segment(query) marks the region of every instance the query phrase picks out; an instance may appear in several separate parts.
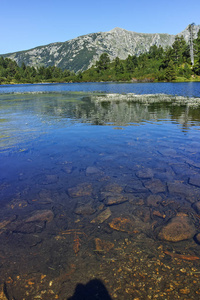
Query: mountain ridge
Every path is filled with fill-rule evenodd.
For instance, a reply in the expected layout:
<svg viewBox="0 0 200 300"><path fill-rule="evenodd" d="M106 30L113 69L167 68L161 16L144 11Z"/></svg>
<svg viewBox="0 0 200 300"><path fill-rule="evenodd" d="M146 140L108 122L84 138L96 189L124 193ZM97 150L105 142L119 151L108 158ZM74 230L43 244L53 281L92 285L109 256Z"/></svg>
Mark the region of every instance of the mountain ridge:
<svg viewBox="0 0 200 300"><path fill-rule="evenodd" d="M3 54L1 56L10 58L16 61L20 66L23 62L27 65L36 67L45 66L45 67L54 65L63 69L68 69L75 72L83 71L91 67L99 58L101 54L105 52L109 55L111 60L118 56L121 59L126 59L130 55L139 55L148 51L151 46L156 45L165 48L172 45L176 36L183 36L187 43L189 42L189 25L180 33L174 35L163 33L140 33L116 27L106 32L89 33L64 42L55 42L45 45L39 46L26 50ZM200 25L193 25L194 39L200 29Z"/></svg>

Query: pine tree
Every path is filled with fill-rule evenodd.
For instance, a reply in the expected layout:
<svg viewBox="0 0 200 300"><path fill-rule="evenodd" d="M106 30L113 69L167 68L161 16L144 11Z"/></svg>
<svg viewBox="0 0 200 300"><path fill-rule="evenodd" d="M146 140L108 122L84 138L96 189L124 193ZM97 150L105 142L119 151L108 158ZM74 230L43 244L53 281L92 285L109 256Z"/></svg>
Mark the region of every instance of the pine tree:
<svg viewBox="0 0 200 300"><path fill-rule="evenodd" d="M200 75L200 29L197 36L197 39L194 40L194 45L195 61L193 69L194 71L197 75Z"/></svg>
<svg viewBox="0 0 200 300"><path fill-rule="evenodd" d="M165 74L165 78L167 81L171 81L176 79L176 75L175 68L173 62L174 61L170 61L167 68L166 69Z"/></svg>

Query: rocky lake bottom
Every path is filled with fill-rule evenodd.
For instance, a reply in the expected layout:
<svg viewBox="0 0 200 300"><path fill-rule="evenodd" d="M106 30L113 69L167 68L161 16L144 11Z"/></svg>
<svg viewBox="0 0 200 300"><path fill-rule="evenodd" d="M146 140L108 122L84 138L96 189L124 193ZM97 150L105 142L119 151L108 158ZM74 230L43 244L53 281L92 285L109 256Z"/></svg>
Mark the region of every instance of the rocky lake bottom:
<svg viewBox="0 0 200 300"><path fill-rule="evenodd" d="M0 288L0 299L30 300L35 299L125 299L198 299L200 294L199 280L200 276L200 141L199 134L200 126L199 103L198 98L173 97L162 95L110 95L82 93L25 93L0 95L0 125L1 129L0 148Z"/></svg>

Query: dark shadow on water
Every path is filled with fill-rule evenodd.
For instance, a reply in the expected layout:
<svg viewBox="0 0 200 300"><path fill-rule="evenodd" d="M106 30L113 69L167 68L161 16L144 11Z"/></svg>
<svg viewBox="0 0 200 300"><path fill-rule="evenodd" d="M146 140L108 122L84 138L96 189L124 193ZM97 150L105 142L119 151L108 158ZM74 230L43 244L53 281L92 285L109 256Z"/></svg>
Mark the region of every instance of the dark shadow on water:
<svg viewBox="0 0 200 300"><path fill-rule="evenodd" d="M97 280L99 279L96 279L89 281L86 285L80 284L77 285L73 296L67 299L68 300L112 300L106 288L102 282L103 281Z"/></svg>

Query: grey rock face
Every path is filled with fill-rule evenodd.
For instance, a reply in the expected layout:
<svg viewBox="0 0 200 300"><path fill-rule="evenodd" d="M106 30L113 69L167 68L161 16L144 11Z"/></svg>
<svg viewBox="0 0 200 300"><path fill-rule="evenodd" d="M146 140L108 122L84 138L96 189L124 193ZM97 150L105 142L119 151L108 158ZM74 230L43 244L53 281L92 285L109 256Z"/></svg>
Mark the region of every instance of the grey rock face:
<svg viewBox="0 0 200 300"><path fill-rule="evenodd" d="M105 52L109 54L111 61L118 56L121 59L126 59L130 55L140 55L140 54L148 51L150 47L154 45L161 46L164 48L172 45L175 39L175 35L154 33L156 34L148 34L129 31L119 28L114 28L113 30L106 32L91 33L65 42L54 43L47 45L34 48L29 50L6 54L2 56L15 60L19 65L23 62L27 65L38 67L41 66L50 66L54 65L63 69L72 70L76 72L85 70L91 67L99 58L101 54ZM176 36L183 36L188 43L189 39L189 30L188 27ZM195 39L200 28L200 25L194 25L194 37Z"/></svg>

